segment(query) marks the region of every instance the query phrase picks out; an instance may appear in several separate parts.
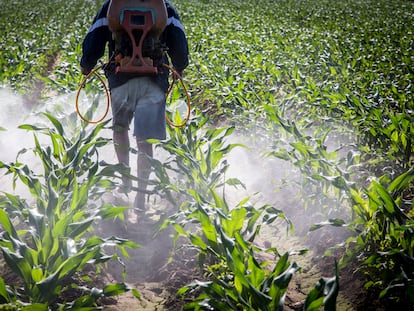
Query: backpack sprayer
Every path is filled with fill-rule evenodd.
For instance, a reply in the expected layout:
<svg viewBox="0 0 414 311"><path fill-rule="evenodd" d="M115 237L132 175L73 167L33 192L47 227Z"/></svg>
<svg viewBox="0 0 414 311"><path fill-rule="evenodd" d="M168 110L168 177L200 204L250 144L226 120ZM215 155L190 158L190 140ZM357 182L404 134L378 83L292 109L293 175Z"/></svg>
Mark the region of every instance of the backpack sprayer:
<svg viewBox="0 0 414 311"><path fill-rule="evenodd" d="M167 118L167 122L171 125L177 127L184 126L189 119L191 107L190 99L188 91L180 75L170 66L162 63L163 56L165 52L165 48L160 40L160 36L166 27L168 16L164 0L111 0L107 11L108 26L112 32L115 43L115 52L111 59L115 64L115 73L126 73L140 75L145 75L158 74L158 68L160 65L172 71L173 75L173 80L166 94L166 99L169 95L177 79L179 79L187 97L187 115L183 122L179 124L175 124ZM99 123L105 118L109 110L110 100L109 90L101 76L96 72L103 66L101 65L90 72L80 84L76 97L76 108L79 115L83 120L89 123ZM107 107L104 116L96 121L89 120L83 116L79 111L78 103L79 93L89 79L94 74L104 86L107 99Z"/></svg>
<svg viewBox="0 0 414 311"><path fill-rule="evenodd" d="M154 74L158 73L157 66L162 60L163 47L159 38L166 26L167 20L167 12L165 4L163 0L112 0L109 6L107 15L109 28L111 29L116 44L115 51L116 72L120 72L142 74Z"/></svg>

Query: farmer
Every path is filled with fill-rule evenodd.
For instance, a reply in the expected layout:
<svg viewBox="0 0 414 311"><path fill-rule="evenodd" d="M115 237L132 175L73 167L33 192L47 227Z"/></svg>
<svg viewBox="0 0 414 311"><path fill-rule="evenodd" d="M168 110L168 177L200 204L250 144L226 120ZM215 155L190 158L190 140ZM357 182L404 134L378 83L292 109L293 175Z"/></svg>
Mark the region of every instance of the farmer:
<svg viewBox="0 0 414 311"><path fill-rule="evenodd" d="M153 146L145 140L150 139L164 140L166 136L165 107L165 94L169 87L168 77L169 71L164 67L160 67L157 74L136 75L127 73L115 72L115 64L110 63L105 70L110 90L113 120L113 140L118 161L123 164L129 169L129 156L130 144L128 131L130 123L134 119L134 134L138 148L137 165L138 189L134 202L135 213L145 211L145 192L151 169L149 157L153 157ZM82 45L83 53L80 63L82 74L86 75L94 68L98 61L104 54L107 42L109 46L109 56L114 55L115 42L108 25L107 14L110 0L106 0L100 10L95 17ZM177 12L168 0L164 0L167 10L168 19L167 24L159 38L166 48L167 53L176 72L181 75L188 64L188 44L184 30ZM123 177L123 189L130 190L132 185L131 179ZM163 63L168 63L168 57L164 52Z"/></svg>

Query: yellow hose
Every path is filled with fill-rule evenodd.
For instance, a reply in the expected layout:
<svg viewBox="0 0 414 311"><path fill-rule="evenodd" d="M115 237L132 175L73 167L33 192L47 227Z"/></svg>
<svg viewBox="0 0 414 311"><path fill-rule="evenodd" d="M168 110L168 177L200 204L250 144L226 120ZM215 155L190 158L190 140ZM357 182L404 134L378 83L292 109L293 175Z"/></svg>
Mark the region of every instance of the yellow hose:
<svg viewBox="0 0 414 311"><path fill-rule="evenodd" d="M191 101L189 93L187 88L183 80L181 75L178 74L178 73L173 67L166 64L162 65L167 68L173 72L173 80L169 87L169 88L166 94L166 99L167 99L172 90L174 85L176 81L175 77L179 77L179 79L184 90L186 94L187 102L187 114L182 123L178 124L173 123L166 115L166 120L168 124L174 127L178 128L183 126L186 124L190 117L191 111Z"/></svg>
<svg viewBox="0 0 414 311"><path fill-rule="evenodd" d="M81 119L86 122L91 124L95 124L99 123L104 120L108 113L110 105L110 93L108 88L104 80L101 75L96 72L104 65L100 65L87 74L84 78L79 86L79 87L76 94L76 110ZM79 109L79 96L81 91L84 87L86 83L92 75L95 75L103 85L106 94L107 100L107 105L104 113L100 119L96 120L90 120L83 116Z"/></svg>

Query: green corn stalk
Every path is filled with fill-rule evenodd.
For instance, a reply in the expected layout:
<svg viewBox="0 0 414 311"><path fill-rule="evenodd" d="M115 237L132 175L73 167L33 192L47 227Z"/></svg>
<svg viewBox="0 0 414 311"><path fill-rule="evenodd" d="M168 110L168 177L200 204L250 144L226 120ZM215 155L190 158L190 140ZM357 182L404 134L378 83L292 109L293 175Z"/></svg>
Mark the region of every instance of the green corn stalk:
<svg viewBox="0 0 414 311"><path fill-rule="evenodd" d="M361 264L360 269L366 273L367 277L366 288L373 287L377 289L381 298L396 296L396 300L407 299L412 301L413 285L413 234L414 220L404 211L411 210L403 196L411 191L413 178L413 168L411 168L393 180L385 175L377 181L372 181L370 187L358 191L356 184L349 183L333 184L346 192L349 197L355 217L348 223L339 218L332 218L327 221L315 224L310 227L310 231L316 230L324 226L347 227L355 233L346 242L346 250L340 261L341 268L356 260Z"/></svg>
<svg viewBox="0 0 414 311"><path fill-rule="evenodd" d="M171 128L168 130L170 138L165 142L160 143L154 140L153 143L159 143L157 146L168 153L168 159L162 162L151 159L157 181L153 183L155 192L159 194L170 192L166 196L176 204L175 200L171 194L172 191L180 195L181 199L185 198L189 198L188 191L191 190L203 196L210 195L209 189L215 189L219 187L224 187L225 183L224 177L229 165L225 158L235 147L245 147L240 144L227 143L228 138L234 131L234 127L225 127L214 129L208 127L208 118L198 114L197 117L189 121L186 127L180 128ZM234 184L242 184L238 181L234 180Z"/></svg>
<svg viewBox="0 0 414 311"><path fill-rule="evenodd" d="M414 169L413 168L391 181L387 187L381 183L373 181L369 188L365 190L364 196L354 191L352 192L355 208L360 217L350 224L358 234L348 239L349 250L343 259L343 265L356 258L363 264L361 268L368 276L366 287L374 287L381 291L379 295L382 298L395 296L396 300L407 299L414 302L413 297L414 285L413 281L414 277L413 265L414 261L414 220L404 210L404 194L414 180Z"/></svg>
<svg viewBox="0 0 414 311"><path fill-rule="evenodd" d="M283 305L287 287L292 276L299 268L295 263L289 264L288 259L289 253L280 256L275 248L263 250L254 245L255 238L259 235L261 227L272 223L278 219L284 219L290 231L291 223L281 211L267 205L259 208L252 207L245 199L234 208L230 208L225 201L215 191L211 190L214 200L210 203L197 193L193 192L194 204L187 210L185 219L178 223L175 217L172 222L178 235L188 238L192 245L199 250L199 264L201 268L208 276L209 281L196 281L180 289L179 294L184 295L197 289L203 291L194 301L186 305L184 310L202 310L211 308L222 310L273 310ZM257 259L260 251L269 252L281 257L272 270L267 268L272 264L268 262L260 263ZM195 223L200 226L199 231L185 229L188 225Z"/></svg>
<svg viewBox="0 0 414 311"><path fill-rule="evenodd" d="M19 162L13 163L0 163L0 168L5 169L7 174L13 174L14 185L19 181L29 189L34 201L33 205L15 195L4 193L0 198L0 223L3 230L0 235L0 248L7 264L20 280L21 286L0 284L0 295L5 302L27 303L42 306L39 310L65 310L75 307L96 307L100 298L115 295L131 290L123 283L110 285L100 290L83 286L78 298L73 301L65 301L65 292L72 288L78 288L78 275L88 267L97 268L117 255L106 255L105 246L116 246L124 255L128 256L126 249L139 246L136 243L116 237L105 238L93 235L93 226L98 220L122 217L127 207L116 207L109 204L100 204L99 200L104 192L114 188L114 182L109 178L116 169L106 165L100 166L98 148L108 143L97 136L104 124L98 126L88 133L83 129L72 141L65 137L64 128L58 120L49 114L45 114L49 121L53 124L54 128L23 125L22 129L30 130L44 134L50 138L50 145L41 146L36 134L34 136L35 142L34 153L41 161L43 168L43 174L34 173L28 165Z"/></svg>
<svg viewBox="0 0 414 311"><path fill-rule="evenodd" d="M343 217L344 213L343 208L345 203L349 202L348 198L345 194L355 185L353 168L358 167L359 161L358 153L349 150L346 160L339 157L340 148L332 151L327 151L326 139L330 132L329 128L318 137L315 132L315 138L304 134L305 129L301 129L296 122L287 119L283 117L276 111L271 106L266 107L267 117L282 128L288 137L289 142L281 141L282 145L277 147L277 150L269 152L266 156L271 157L276 157L288 161L298 168L304 177L302 182L303 196L305 197L306 207L312 207L312 212L316 211L332 218L337 215ZM353 210L349 208L346 218L351 218L353 214ZM315 196L315 192L322 195Z"/></svg>
<svg viewBox="0 0 414 311"><path fill-rule="evenodd" d="M196 280L180 289L178 295L184 295L195 292L200 293L194 300L184 306L184 310L283 310L286 292L291 279L300 268L295 262L289 263L290 252L280 255L276 248L261 249L254 245L255 238L260 234L261 227L272 223L278 220L284 220L289 231L292 225L282 212L268 205L257 208L248 204L248 199L241 201L235 208L230 208L225 201L212 191L214 201L211 205L196 195L194 205L189 210L186 220L179 223L173 221L177 234L186 237L199 252L199 264L207 280ZM315 292L321 288L318 283L308 297L308 303L314 305L313 301L323 298L326 310L335 310L336 300L338 292L338 278L328 281L324 288L333 287L329 290L323 290L315 296ZM258 260L260 251L274 254L276 262ZM199 230L186 229L187 225L196 223L200 226ZM307 251L300 249L299 255Z"/></svg>
<svg viewBox="0 0 414 311"><path fill-rule="evenodd" d="M339 291L339 271L338 266L335 262L335 276L331 278L322 277L308 295L305 301L304 308L303 310L308 311L318 311L323 305L325 311L336 311L336 301Z"/></svg>

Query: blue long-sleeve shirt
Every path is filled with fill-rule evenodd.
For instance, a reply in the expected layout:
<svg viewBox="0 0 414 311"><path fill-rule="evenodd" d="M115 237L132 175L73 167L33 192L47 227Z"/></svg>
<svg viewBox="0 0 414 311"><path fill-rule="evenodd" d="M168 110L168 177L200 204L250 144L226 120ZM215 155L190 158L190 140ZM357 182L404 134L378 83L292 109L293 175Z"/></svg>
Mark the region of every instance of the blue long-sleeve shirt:
<svg viewBox="0 0 414 311"><path fill-rule="evenodd" d="M106 0L95 17L91 26L82 44L83 55L80 61L81 67L91 71L96 65L98 60L104 55L106 46L109 43L109 58L114 53L115 47L115 43L108 25L107 12L111 0ZM168 54L173 66L178 72L182 72L188 65L189 59L188 55L189 53L187 39L177 11L174 8L167 0L165 0L168 18L166 27L160 37L161 41L166 44ZM106 74L110 88L116 87L124 83L135 76L127 73L117 73L109 66ZM160 68L160 73L150 77L166 92L168 88L168 70ZM164 56L163 62L167 64L169 63L167 56Z"/></svg>

